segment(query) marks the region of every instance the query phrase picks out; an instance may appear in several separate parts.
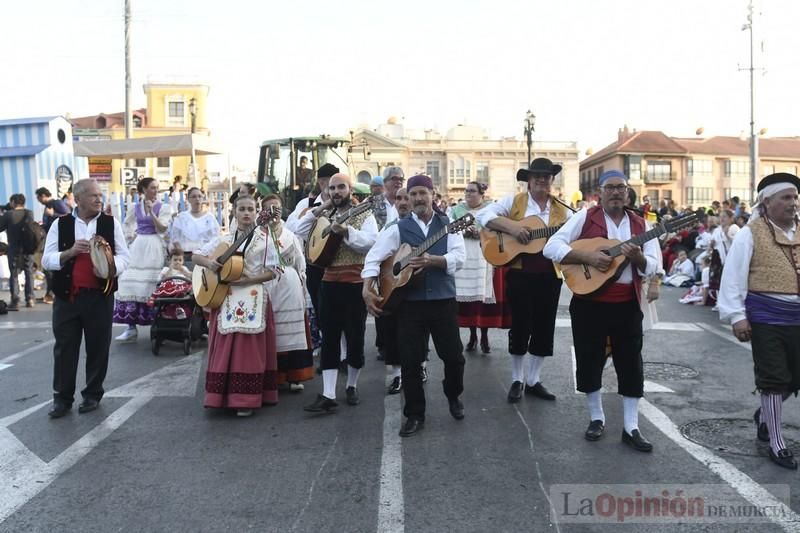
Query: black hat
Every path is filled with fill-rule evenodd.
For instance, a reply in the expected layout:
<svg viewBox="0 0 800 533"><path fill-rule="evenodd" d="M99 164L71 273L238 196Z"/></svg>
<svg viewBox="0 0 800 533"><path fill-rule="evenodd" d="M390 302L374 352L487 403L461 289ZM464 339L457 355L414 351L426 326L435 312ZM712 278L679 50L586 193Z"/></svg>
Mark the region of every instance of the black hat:
<svg viewBox="0 0 800 533"><path fill-rule="evenodd" d="M531 177L539 175L546 175L555 176L561 172L562 166L557 164L553 164L552 161L546 158L535 158L530 164L528 169L522 169L518 170L516 177L517 180L527 182Z"/></svg>
<svg viewBox="0 0 800 533"><path fill-rule="evenodd" d="M317 174L317 178L329 178L335 174L340 172L339 168L330 163L326 163L319 168Z"/></svg>
<svg viewBox="0 0 800 533"><path fill-rule="evenodd" d="M798 176L788 173L783 172L781 173L774 173L762 178L757 187L757 192L761 192L767 186L780 183L785 183L793 185L800 191L800 179Z"/></svg>

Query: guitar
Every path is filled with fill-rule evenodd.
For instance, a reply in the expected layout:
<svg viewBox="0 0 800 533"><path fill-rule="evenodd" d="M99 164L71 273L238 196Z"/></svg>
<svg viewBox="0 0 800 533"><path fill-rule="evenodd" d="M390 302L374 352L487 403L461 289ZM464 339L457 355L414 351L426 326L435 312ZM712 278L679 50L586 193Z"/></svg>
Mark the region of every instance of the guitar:
<svg viewBox="0 0 800 533"><path fill-rule="evenodd" d="M548 227L539 216L533 215L520 220L522 224L529 229L529 240L528 244L522 244L512 235L503 232L485 228L480 231L480 241L483 254L487 262L495 266L504 266L510 263L523 253L530 254L540 253L543 249L548 238L557 232L563 225Z"/></svg>
<svg viewBox="0 0 800 533"><path fill-rule="evenodd" d="M281 215L278 207L273 205L267 210L260 212L254 226L248 231L243 234L230 246L225 243L220 243L209 257L223 265L217 272L199 265L195 265L192 274L192 287L195 300L199 306L215 309L220 307L228 293L229 283L240 279L244 270L244 255L237 252L239 247L249 239L256 229L267 224L277 216Z"/></svg>
<svg viewBox="0 0 800 533"><path fill-rule="evenodd" d="M428 238L416 248L412 248L409 244L403 243L393 256L386 259L382 262L378 281L379 287L379 293L383 300L378 303L378 307L387 312L394 311L405 297L405 295L413 285L414 281L422 278L416 276L422 269L415 270L408 267L411 260L425 253L444 237L451 233L458 233L471 226L475 220L472 214L467 214L449 224Z"/></svg>
<svg viewBox="0 0 800 533"><path fill-rule="evenodd" d="M653 229L634 237L623 243L617 240L600 238L580 239L569 244L573 250L586 251L602 251L614 259L606 272L602 272L591 265L579 264L561 264L560 267L567 285L575 295L588 296L597 293L616 281L630 262L622 253L621 249L624 244L632 244L638 246L665 233L672 232L697 222L697 214L689 214L656 225Z"/></svg>
<svg viewBox="0 0 800 533"><path fill-rule="evenodd" d="M368 198L363 202L333 217L333 222L327 216L319 216L310 230L306 246L306 255L308 262L320 267L330 266L345 236L334 233L331 229L332 223L344 224L349 219L374 208L374 202L372 198Z"/></svg>

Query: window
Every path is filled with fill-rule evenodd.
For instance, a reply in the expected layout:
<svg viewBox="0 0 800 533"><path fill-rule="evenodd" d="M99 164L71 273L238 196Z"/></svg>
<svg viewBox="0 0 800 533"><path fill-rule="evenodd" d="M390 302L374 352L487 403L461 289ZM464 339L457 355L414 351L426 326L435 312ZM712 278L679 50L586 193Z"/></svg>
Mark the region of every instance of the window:
<svg viewBox="0 0 800 533"><path fill-rule="evenodd" d="M471 161L467 160L466 163L466 176L467 178L471 178Z"/></svg>
<svg viewBox="0 0 800 533"><path fill-rule="evenodd" d="M745 189L727 188L723 190L724 199L729 199L735 196L739 198L741 202L742 201L746 201L750 203L751 199L750 189Z"/></svg>
<svg viewBox="0 0 800 533"><path fill-rule="evenodd" d="M449 172L449 177L452 178L454 177L454 173L455 165L453 160L449 160L448 162Z"/></svg>
<svg viewBox="0 0 800 533"><path fill-rule="evenodd" d="M142 168L146 167L146 160L144 159L135 159L134 162L134 166L138 168Z"/></svg>
<svg viewBox="0 0 800 533"><path fill-rule="evenodd" d="M767 165L763 166L763 174L764 176L769 175L775 173L775 166L773 165Z"/></svg>
<svg viewBox="0 0 800 533"><path fill-rule="evenodd" d="M669 181L671 178L671 163L668 161L647 161L647 180L652 181Z"/></svg>
<svg viewBox="0 0 800 533"><path fill-rule="evenodd" d="M440 163L439 161L426 161L426 174L433 180L434 186L439 187L441 186Z"/></svg>
<svg viewBox="0 0 800 533"><path fill-rule="evenodd" d="M726 160L724 168L724 177L739 176L744 176L749 175L749 160Z"/></svg>
<svg viewBox="0 0 800 533"><path fill-rule="evenodd" d="M686 204L697 204L708 203L712 202L713 188L686 187Z"/></svg>
<svg viewBox="0 0 800 533"><path fill-rule="evenodd" d="M659 189L652 189L647 191L647 196L649 197L651 205L657 206L659 203L660 198L660 193Z"/></svg>
<svg viewBox="0 0 800 533"><path fill-rule="evenodd" d="M625 172L630 180L641 180L641 156L628 156L626 159L626 167Z"/></svg>
<svg viewBox="0 0 800 533"><path fill-rule="evenodd" d="M180 101L172 101L168 103L169 111L169 118L179 118L184 119L184 102Z"/></svg>
<svg viewBox="0 0 800 533"><path fill-rule="evenodd" d="M489 161L476 161L476 172L475 177L478 182L488 184L489 182Z"/></svg>
<svg viewBox="0 0 800 533"><path fill-rule="evenodd" d="M160 168L169 168L170 164L170 158L168 157L161 157L157 158L157 167Z"/></svg>
<svg viewBox="0 0 800 533"><path fill-rule="evenodd" d="M137 116L134 116L132 121L133 123L133 127L137 128L141 128L142 126L142 121L141 117Z"/></svg>
<svg viewBox="0 0 800 533"><path fill-rule="evenodd" d="M701 160L689 159L687 162L687 172L689 176L712 176L712 160Z"/></svg>

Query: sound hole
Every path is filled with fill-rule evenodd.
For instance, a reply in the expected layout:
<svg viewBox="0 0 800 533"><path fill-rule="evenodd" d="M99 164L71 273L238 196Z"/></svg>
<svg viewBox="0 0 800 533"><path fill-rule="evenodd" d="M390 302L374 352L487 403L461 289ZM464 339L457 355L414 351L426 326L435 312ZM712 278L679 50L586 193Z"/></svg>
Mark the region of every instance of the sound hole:
<svg viewBox="0 0 800 533"><path fill-rule="evenodd" d="M397 261L393 266L393 267L392 271L394 276L395 276L399 275L403 267L402 262Z"/></svg>

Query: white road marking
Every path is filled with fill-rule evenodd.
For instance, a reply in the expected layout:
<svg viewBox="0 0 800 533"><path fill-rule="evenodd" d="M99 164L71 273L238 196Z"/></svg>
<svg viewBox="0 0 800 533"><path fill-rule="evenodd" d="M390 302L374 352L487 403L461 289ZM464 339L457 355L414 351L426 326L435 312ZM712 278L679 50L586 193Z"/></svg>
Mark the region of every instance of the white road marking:
<svg viewBox="0 0 800 533"><path fill-rule="evenodd" d="M752 347L750 342L744 343L739 341L734 337L732 333L728 332L723 332L716 328L708 324L702 323L698 323L698 326L704 330L735 344L737 346L744 349L752 352Z"/></svg>
<svg viewBox="0 0 800 533"><path fill-rule="evenodd" d="M381 462L378 520L377 531L389 533L404 533L404 498L402 476L402 446L398 431L401 426L402 420L401 412L402 406L400 394L394 395L386 394L384 402L383 442Z"/></svg>
<svg viewBox="0 0 800 533"><path fill-rule="evenodd" d="M29 329L49 329L53 326L51 321L16 321L6 322L0 322L0 330Z"/></svg>
<svg viewBox="0 0 800 533"><path fill-rule="evenodd" d="M5 369L9 368L13 366L12 364L4 364L0 363L0 371L1 371Z"/></svg>
<svg viewBox="0 0 800 533"><path fill-rule="evenodd" d="M651 381L645 379L644 384L644 392L651 392L670 393L674 393L675 391L667 387Z"/></svg>
<svg viewBox="0 0 800 533"><path fill-rule="evenodd" d="M28 354L38 350L44 348L52 346L56 342L52 338L51 340L36 344L19 352L13 354L0 359L0 364L10 363Z"/></svg>
<svg viewBox="0 0 800 533"><path fill-rule="evenodd" d="M644 384L644 392L674 393L675 391L667 387L645 379ZM574 345L571 348L572 378L574 394L584 394L577 390L576 364L576 355ZM602 385L601 392L604 393L611 393L615 392Z"/></svg>
<svg viewBox="0 0 800 533"><path fill-rule="evenodd" d="M201 351L111 391L106 396L132 398L47 464L26 447L8 428L12 425L49 404L49 400L9 416L0 419L0 523L48 486L63 473L88 454L132 416L156 396L194 396L202 362ZM70 422L68 420L53 421L53 425Z"/></svg>
<svg viewBox="0 0 800 533"><path fill-rule="evenodd" d="M765 514L768 518L787 531L800 532L800 516L751 478L726 461L716 456L708 449L684 438L677 427L665 413L643 398L639 404L640 412L661 432L727 483L752 505L761 508L768 506L781 511Z"/></svg>

